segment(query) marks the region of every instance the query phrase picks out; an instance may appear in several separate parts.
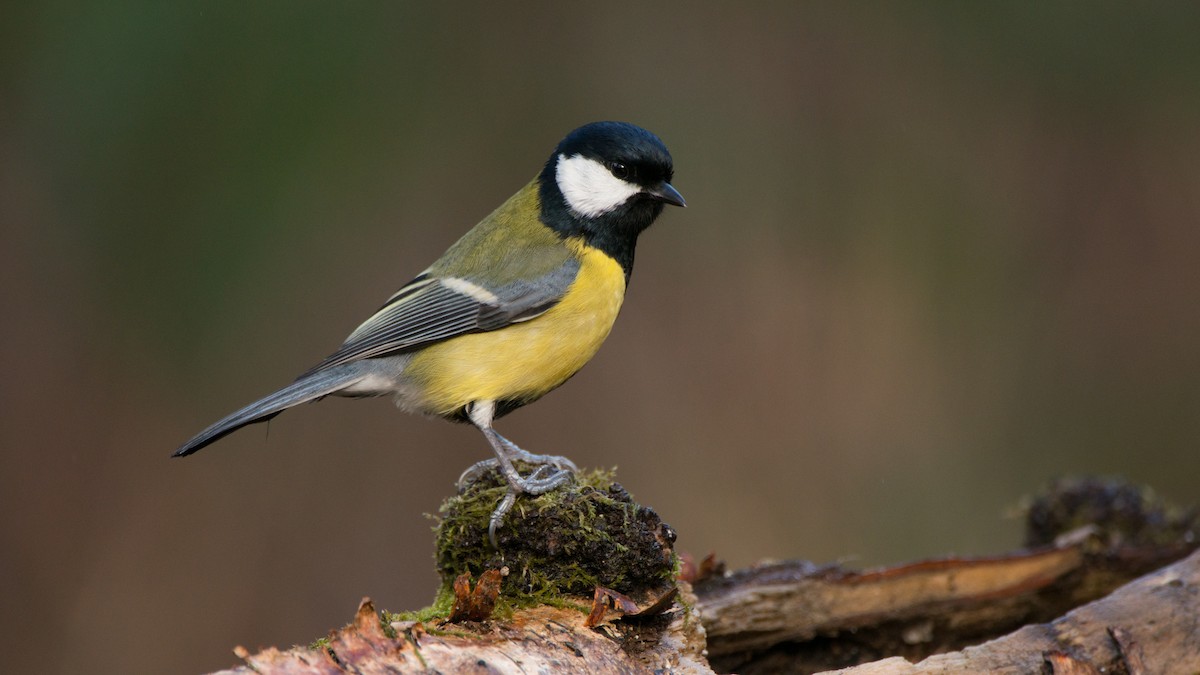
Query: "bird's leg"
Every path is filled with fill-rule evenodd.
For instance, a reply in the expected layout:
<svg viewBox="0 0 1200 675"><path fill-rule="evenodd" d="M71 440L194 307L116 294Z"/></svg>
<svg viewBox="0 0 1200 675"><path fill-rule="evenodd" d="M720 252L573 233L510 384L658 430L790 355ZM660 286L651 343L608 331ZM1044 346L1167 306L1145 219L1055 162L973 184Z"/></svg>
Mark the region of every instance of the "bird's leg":
<svg viewBox="0 0 1200 675"><path fill-rule="evenodd" d="M491 425L494 412L494 401L473 402L468 408L468 415L477 428L484 434L496 455L495 464L491 464L492 460L477 463L468 469L459 480L475 478L474 472L497 466L508 485L508 491L489 518L489 540L494 548L498 548L495 534L520 494L538 495L552 490L560 486L571 478L571 470L558 466L556 462L544 462L530 475L523 477L514 466L510 454L514 448L521 453L517 458L522 460L526 456L538 458L544 457L525 452L495 432ZM563 461L573 469L575 465L564 458L551 458Z"/></svg>

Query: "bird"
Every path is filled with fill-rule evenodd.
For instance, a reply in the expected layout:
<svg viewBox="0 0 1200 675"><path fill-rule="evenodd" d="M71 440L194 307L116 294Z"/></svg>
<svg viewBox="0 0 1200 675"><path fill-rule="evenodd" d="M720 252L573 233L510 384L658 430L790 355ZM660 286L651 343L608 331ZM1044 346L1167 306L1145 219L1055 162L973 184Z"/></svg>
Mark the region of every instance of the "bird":
<svg viewBox="0 0 1200 675"><path fill-rule="evenodd" d="M498 549L496 534L519 495L538 495L554 490L570 480L577 467L566 457L530 453L497 433L493 421L536 400L565 383L593 357L612 329L630 280L638 238L668 206L687 206L673 184L673 158L659 136L628 122L603 121L586 124L564 136L536 176L453 244L438 260L398 290L333 352L290 384L217 421L180 446L172 456L188 456L246 425L270 420L291 407L330 396L361 397L392 396L401 410L473 425L483 434L495 456L472 464L459 478L459 488L498 468L508 488L489 519L488 539ZM518 460L535 468L523 476L513 463Z"/></svg>

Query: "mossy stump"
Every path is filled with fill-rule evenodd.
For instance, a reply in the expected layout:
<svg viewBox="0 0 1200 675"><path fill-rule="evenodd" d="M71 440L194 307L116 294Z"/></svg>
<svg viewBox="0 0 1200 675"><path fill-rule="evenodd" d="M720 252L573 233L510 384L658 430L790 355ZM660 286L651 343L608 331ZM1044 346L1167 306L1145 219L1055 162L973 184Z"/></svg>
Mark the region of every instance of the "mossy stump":
<svg viewBox="0 0 1200 675"><path fill-rule="evenodd" d="M486 570L508 568L501 587L501 602L516 606L560 602L574 595L590 599L597 585L612 589L639 601L656 597L674 587L677 561L673 548L676 533L651 509L637 504L620 484L613 482L614 473L603 471L581 471L567 485L537 497L522 495L497 532L497 550L488 541L488 518L505 493L506 485L497 472L491 472L472 483L442 505L436 532L436 565L442 580L441 599L451 596L454 579L465 572L477 579ZM518 465L523 474L531 468Z"/></svg>

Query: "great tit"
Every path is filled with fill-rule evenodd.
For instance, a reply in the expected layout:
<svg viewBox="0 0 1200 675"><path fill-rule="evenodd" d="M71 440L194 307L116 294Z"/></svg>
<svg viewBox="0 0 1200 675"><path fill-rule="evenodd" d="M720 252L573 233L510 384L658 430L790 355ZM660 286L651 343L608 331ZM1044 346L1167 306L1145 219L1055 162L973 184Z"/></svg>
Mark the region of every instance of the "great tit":
<svg viewBox="0 0 1200 675"><path fill-rule="evenodd" d="M496 531L520 494L542 494L564 484L576 468L568 458L528 453L495 432L492 421L560 387L592 358L614 325L630 277L638 235L659 216L665 205L685 206L685 200L672 185L672 159L659 137L633 124L599 121L574 130L561 141L538 175L453 245L436 262L390 297L381 308L350 334L341 347L289 385L223 418L182 445L173 456L187 456L245 425L268 420L293 406L332 395L355 397L392 395L401 409L472 424L484 434L496 457L471 466L460 478L461 486L498 467L509 489L489 519L489 541L496 546ZM512 461L519 460L538 467L523 477Z"/></svg>

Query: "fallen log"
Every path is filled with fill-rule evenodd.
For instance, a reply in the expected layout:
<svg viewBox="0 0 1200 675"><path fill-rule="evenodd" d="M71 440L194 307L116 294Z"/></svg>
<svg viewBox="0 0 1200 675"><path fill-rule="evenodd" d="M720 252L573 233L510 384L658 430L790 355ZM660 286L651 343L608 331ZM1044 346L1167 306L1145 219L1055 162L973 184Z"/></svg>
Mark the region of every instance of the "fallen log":
<svg viewBox="0 0 1200 675"><path fill-rule="evenodd" d="M1118 481L1063 480L1030 506L1027 548L1000 556L941 558L863 572L796 561L761 565L726 575L711 559L699 566L683 565L685 579L675 581L674 533L650 510L636 505L610 476L591 474L573 488L529 500L518 522L535 530L501 532L501 551L485 546L486 519L501 483L480 485L480 494L459 494L444 510L437 557L444 584L437 604L421 613L398 615L378 611L364 598L352 624L307 647L235 652L245 664L222 673L547 672L810 673L838 668L851 675L887 673L1200 672L1200 564L1193 512L1181 512L1158 502L1149 492Z"/></svg>

